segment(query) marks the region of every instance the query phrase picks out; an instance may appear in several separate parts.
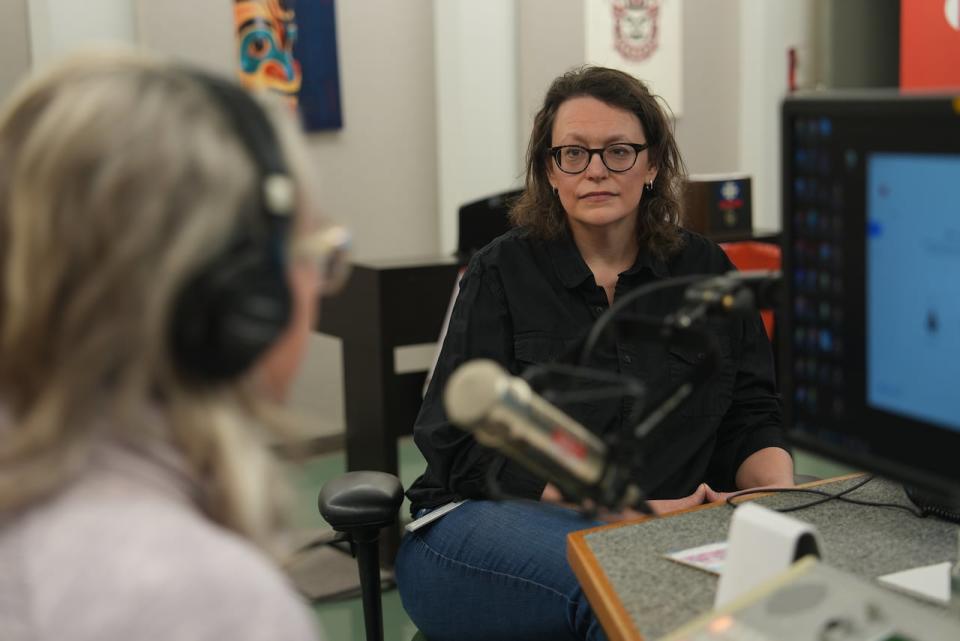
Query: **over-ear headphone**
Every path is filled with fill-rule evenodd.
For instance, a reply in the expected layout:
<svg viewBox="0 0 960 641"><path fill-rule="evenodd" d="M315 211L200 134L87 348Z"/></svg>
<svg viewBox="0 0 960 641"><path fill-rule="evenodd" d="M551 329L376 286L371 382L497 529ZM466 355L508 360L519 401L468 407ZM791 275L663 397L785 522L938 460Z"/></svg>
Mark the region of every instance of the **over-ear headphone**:
<svg viewBox="0 0 960 641"><path fill-rule="evenodd" d="M248 369L277 339L287 326L291 312L291 296L286 276L286 246L296 201L294 184L284 161L278 138L263 108L242 88L223 79L194 70L185 70L185 74L202 86L224 116L226 122L248 153L257 171L257 196L240 212L238 224L226 246L186 282L175 298L170 325L170 343L175 364L183 376L208 382L223 382L237 377Z"/></svg>

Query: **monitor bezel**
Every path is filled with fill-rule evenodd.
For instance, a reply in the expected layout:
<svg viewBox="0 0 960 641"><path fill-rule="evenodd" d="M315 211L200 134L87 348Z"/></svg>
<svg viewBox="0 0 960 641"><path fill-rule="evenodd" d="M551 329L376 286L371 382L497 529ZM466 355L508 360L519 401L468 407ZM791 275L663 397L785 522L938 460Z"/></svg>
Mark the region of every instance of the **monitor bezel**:
<svg viewBox="0 0 960 641"><path fill-rule="evenodd" d="M960 153L960 96L942 93L904 94L896 91L878 90L790 95L783 103L781 115L781 188L784 289L784 304L778 313L780 370L778 374L784 399L784 415L788 438L797 446L842 462L925 488L943 495L960 496L960 432L868 407L865 386L865 331L862 344L849 344L842 361L845 372L853 374L853 383L847 382L847 417L858 427L836 430L832 425L817 431L800 430L795 425L792 329L796 322L792 302L797 291L791 276L795 265L793 214L795 210L792 190L794 174L793 124L795 119L826 116L844 122L861 121L866 129L868 124L897 123L899 127L886 129L887 139L878 136L876 144L865 144L858 151L864 156L874 152ZM841 233L844 252L843 274L860 282L851 295L863 314L845 321L845 334L850 334L850 325L865 327L865 241L858 247L854 234L864 237L866 209L864 193L859 193L847 207L859 207ZM924 443L923 454L901 444L906 437ZM942 124L952 125L949 136L937 135ZM873 425L873 432L868 435L862 425ZM865 186L865 170L861 167Z"/></svg>

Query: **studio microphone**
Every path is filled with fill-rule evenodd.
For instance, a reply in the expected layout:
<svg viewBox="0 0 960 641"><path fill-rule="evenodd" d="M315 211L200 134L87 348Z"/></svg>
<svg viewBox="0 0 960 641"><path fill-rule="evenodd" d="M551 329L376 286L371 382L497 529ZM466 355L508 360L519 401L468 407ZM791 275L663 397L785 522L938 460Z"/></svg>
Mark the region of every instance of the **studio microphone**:
<svg viewBox="0 0 960 641"><path fill-rule="evenodd" d="M667 324L676 324L681 327L690 327L694 322L716 310L726 313L743 315L753 313L759 309L776 309L779 305L781 296L782 274L779 270L748 270L746 271L731 271L724 274L705 278L690 285L684 290L684 305L667 319Z"/></svg>
<svg viewBox="0 0 960 641"><path fill-rule="evenodd" d="M611 463L607 445L599 438L559 409L533 392L526 380L512 376L496 362L485 358L466 362L454 372L445 388L444 403L447 415L454 425L472 433L479 443L502 452L542 478L558 486L567 497L587 506L599 505L615 510L637 505L641 497L639 489L627 481L625 471Z"/></svg>
<svg viewBox="0 0 960 641"><path fill-rule="evenodd" d="M684 295L687 302L698 303L717 307L725 311L745 313L761 309L775 308L779 305L782 274L779 270L748 270L746 271L732 271L697 282L687 288Z"/></svg>

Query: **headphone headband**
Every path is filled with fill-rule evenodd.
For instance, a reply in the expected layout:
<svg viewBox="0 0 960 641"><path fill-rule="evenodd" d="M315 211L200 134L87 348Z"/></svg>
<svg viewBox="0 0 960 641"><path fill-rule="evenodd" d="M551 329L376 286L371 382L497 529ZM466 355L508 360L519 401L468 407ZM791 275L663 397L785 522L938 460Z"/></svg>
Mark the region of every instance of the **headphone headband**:
<svg viewBox="0 0 960 641"><path fill-rule="evenodd" d="M237 217L237 227L224 250L214 256L184 285L175 302L170 329L173 358L179 370L187 377L208 382L221 382L234 379L249 369L286 328L290 316L291 298L286 279L286 246L296 201L295 185L283 159L282 149L273 127L263 108L240 86L202 71L187 69L185 75L200 85L210 97L245 150L257 171L256 202L249 204Z"/></svg>

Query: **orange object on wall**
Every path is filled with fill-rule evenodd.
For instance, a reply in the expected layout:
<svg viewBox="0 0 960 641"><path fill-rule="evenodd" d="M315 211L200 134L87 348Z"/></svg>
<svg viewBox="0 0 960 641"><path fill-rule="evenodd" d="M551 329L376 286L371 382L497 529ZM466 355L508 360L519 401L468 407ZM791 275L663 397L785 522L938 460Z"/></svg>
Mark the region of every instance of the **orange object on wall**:
<svg viewBox="0 0 960 641"><path fill-rule="evenodd" d="M960 0L901 0L900 74L900 86L905 89L938 88L960 88Z"/></svg>
<svg viewBox="0 0 960 641"><path fill-rule="evenodd" d="M719 244L738 270L781 270L781 250L779 246L768 243L753 241L739 241ZM773 340L774 324L774 315L772 310L761 311L761 316L769 339Z"/></svg>

